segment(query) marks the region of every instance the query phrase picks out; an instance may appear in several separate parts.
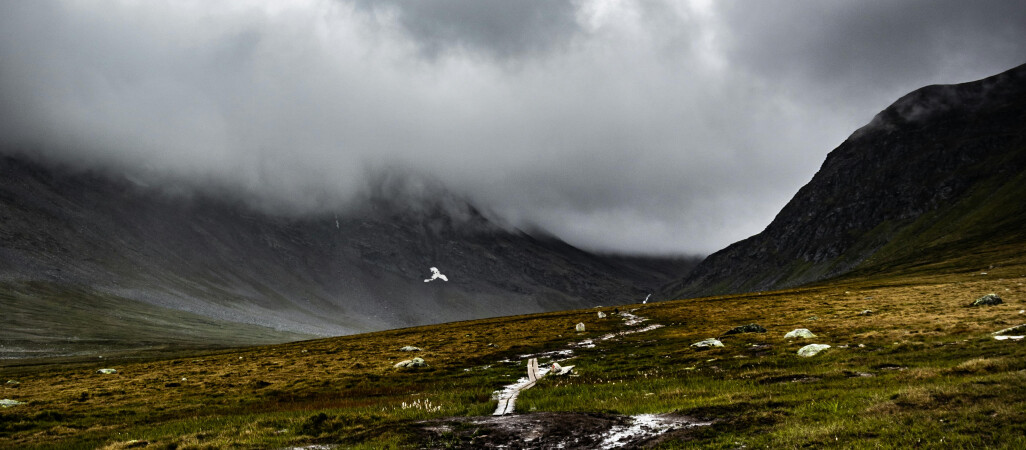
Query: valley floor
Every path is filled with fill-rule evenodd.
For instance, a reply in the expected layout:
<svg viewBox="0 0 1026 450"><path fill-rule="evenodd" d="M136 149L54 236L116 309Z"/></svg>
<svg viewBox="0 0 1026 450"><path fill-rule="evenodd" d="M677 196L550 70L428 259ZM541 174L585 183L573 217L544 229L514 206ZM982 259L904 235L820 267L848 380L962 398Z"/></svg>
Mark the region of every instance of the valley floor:
<svg viewBox="0 0 1026 450"><path fill-rule="evenodd" d="M284 448L302 446L309 448L538 448L557 441L580 447L720 448L910 448L1026 448L1026 341L996 340L991 332L1026 323L1026 265L980 271L849 282L783 291L472 321L278 345L182 355L141 361L122 358L40 365L0 364L0 397L21 403L0 409L0 447L47 448ZM497 403L492 393L524 376L528 354L545 364L554 358L576 367L571 375L545 377L516 400L516 415L491 418ZM658 434L609 442L596 439L629 427L639 414L685 425L666 427ZM1005 300L998 306L966 307L971 301L991 292ZM812 358L797 357L798 349L813 342L832 346ZM429 366L404 371L393 367L398 361L421 356ZM723 335L730 328L751 323L762 325L768 332ZM715 336L725 346L701 351L690 344ZM815 339L784 339L784 334L799 327L813 331ZM665 326L602 341L604 336L658 323ZM628 325L620 313L634 310L649 321ZM420 347L419 353L398 350L406 345ZM117 369L115 374L96 373L101 368ZM575 332L577 323L585 323L586 332Z"/></svg>

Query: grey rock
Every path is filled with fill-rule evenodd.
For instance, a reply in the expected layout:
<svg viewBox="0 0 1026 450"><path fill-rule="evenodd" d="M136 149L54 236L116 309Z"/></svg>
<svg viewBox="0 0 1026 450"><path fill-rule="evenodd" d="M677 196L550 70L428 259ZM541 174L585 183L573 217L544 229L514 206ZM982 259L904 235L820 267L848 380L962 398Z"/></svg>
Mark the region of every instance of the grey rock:
<svg viewBox="0 0 1026 450"><path fill-rule="evenodd" d="M19 405L24 404L24 402L16 401L18 400L8 399L3 399L1 400L0 401L0 407L2 407L6 408Z"/></svg>
<svg viewBox="0 0 1026 450"><path fill-rule="evenodd" d="M102 374L114 374L118 373L116 369L108 368L105 368L97 370L97 373Z"/></svg>
<svg viewBox="0 0 1026 450"><path fill-rule="evenodd" d="M990 293L973 301L969 306L991 306L998 305L1003 303L1002 299L996 294Z"/></svg>
<svg viewBox="0 0 1026 450"><path fill-rule="evenodd" d="M757 324L754 323L736 327L724 333L724 335L730 335L744 333L765 333L767 330L763 327Z"/></svg>
<svg viewBox="0 0 1026 450"><path fill-rule="evenodd" d="M6 387L18 387L20 384L20 382L13 380L8 380L5 384Z"/></svg>
<svg viewBox="0 0 1026 450"><path fill-rule="evenodd" d="M398 350L405 352L417 352L422 350L423 349L417 347L411 346L405 346L401 348Z"/></svg>
<svg viewBox="0 0 1026 450"><path fill-rule="evenodd" d="M575 328L577 332L584 332L585 330L585 324L583 323L578 323Z"/></svg>
<svg viewBox="0 0 1026 450"><path fill-rule="evenodd" d="M874 313L872 310L866 309L868 310L864 310L856 315L860 316L869 316L873 314Z"/></svg>
<svg viewBox="0 0 1026 450"><path fill-rule="evenodd" d="M598 313L597 311L598 318L605 318L606 316L606 314L604 312L600 311Z"/></svg>
<svg viewBox="0 0 1026 450"><path fill-rule="evenodd" d="M787 333L784 337L785 339L802 338L814 338L817 336L810 331L810 330L802 328L803 329L796 329L792 331Z"/></svg>
<svg viewBox="0 0 1026 450"><path fill-rule="evenodd" d="M830 345L822 344L811 344L805 346L798 350L797 355L803 357L811 357L816 355L824 350L832 347Z"/></svg>
<svg viewBox="0 0 1026 450"><path fill-rule="evenodd" d="M395 364L394 368L407 369L416 368L428 366L423 358L417 357L410 360L405 360Z"/></svg>
<svg viewBox="0 0 1026 450"><path fill-rule="evenodd" d="M721 341L715 338L710 338L691 344L691 346L702 350L714 347L724 347Z"/></svg>

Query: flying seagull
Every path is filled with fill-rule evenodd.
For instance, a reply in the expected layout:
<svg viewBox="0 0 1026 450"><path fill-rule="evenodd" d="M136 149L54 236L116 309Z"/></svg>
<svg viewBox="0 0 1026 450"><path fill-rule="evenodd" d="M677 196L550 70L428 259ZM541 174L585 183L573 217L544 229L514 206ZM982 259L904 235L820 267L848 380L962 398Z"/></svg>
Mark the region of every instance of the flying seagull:
<svg viewBox="0 0 1026 450"><path fill-rule="evenodd" d="M443 274L441 274L439 270L435 267L431 267L430 270L432 274L430 279L425 279L424 282L430 282L436 279L440 279L447 282L448 281L447 277Z"/></svg>
<svg viewBox="0 0 1026 450"><path fill-rule="evenodd" d="M651 294L648 294L648 295L645 300L644 298L643 304L647 304L647 302L651 296Z"/></svg>

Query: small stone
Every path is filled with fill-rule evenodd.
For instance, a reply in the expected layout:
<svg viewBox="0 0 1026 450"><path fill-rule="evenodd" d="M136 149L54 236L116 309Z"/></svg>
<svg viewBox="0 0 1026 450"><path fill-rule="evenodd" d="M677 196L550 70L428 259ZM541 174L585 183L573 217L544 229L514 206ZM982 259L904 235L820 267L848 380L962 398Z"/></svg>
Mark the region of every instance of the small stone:
<svg viewBox="0 0 1026 450"><path fill-rule="evenodd" d="M815 338L816 336L810 330L806 329L796 329L784 335L784 339L803 338Z"/></svg>
<svg viewBox="0 0 1026 450"><path fill-rule="evenodd" d="M863 312L858 313L858 316L869 316L873 314L873 311L868 309L866 310L861 311Z"/></svg>
<svg viewBox="0 0 1026 450"><path fill-rule="evenodd" d="M691 344L691 346L702 350L714 347L724 347L721 341L715 338L710 338Z"/></svg>
<svg viewBox="0 0 1026 450"><path fill-rule="evenodd" d="M990 293L973 301L969 306L991 306L998 305L1003 303L1002 299L997 295L993 293Z"/></svg>
<svg viewBox="0 0 1026 450"><path fill-rule="evenodd" d="M422 350L423 349L417 347L411 346L405 346L401 348L400 347L399 351L408 352L417 352Z"/></svg>
<svg viewBox="0 0 1026 450"><path fill-rule="evenodd" d="M10 387L18 387L20 384L20 382L13 380L8 380L7 382L6 380L5 386Z"/></svg>
<svg viewBox="0 0 1026 450"><path fill-rule="evenodd" d="M575 328L577 332L584 332L585 330L585 324L583 323L578 323Z"/></svg>
<svg viewBox="0 0 1026 450"><path fill-rule="evenodd" d="M426 367L427 365L424 359L417 357L410 360L405 360L395 364L394 368L411 368Z"/></svg>
<svg viewBox="0 0 1026 450"><path fill-rule="evenodd" d="M763 327L757 324L754 323L736 327L724 333L724 335L730 335L744 333L765 333L767 330Z"/></svg>
<svg viewBox="0 0 1026 450"><path fill-rule="evenodd" d="M97 370L97 373L102 374L114 374L118 373L116 369L108 368L105 368Z"/></svg>
<svg viewBox="0 0 1026 450"><path fill-rule="evenodd" d="M830 345L822 344L811 344L805 346L798 350L797 355L803 357L811 357L831 347Z"/></svg>
<svg viewBox="0 0 1026 450"><path fill-rule="evenodd" d="M606 314L604 312L600 311L597 313L598 318L606 318Z"/></svg>
<svg viewBox="0 0 1026 450"><path fill-rule="evenodd" d="M6 408L24 404L24 402L16 401L18 400L8 399L4 399L0 400L0 407L2 407Z"/></svg>

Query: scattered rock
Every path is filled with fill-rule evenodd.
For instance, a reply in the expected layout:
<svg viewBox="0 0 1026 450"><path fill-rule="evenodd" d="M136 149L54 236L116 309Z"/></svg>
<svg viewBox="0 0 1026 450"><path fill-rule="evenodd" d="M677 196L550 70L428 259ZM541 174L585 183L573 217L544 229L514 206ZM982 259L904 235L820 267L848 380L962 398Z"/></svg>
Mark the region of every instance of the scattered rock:
<svg viewBox="0 0 1026 450"><path fill-rule="evenodd" d="M405 360L395 364L394 368L407 369L422 367L426 367L427 365L425 361L421 357L417 357L410 360Z"/></svg>
<svg viewBox="0 0 1026 450"><path fill-rule="evenodd" d="M740 326L736 327L724 333L724 335L730 335L744 333L765 333L767 330L763 327L757 324L753 323L748 325Z"/></svg>
<svg viewBox="0 0 1026 450"><path fill-rule="evenodd" d="M796 329L792 331L785 334L784 339L802 338L815 338L816 336L810 330L802 328L804 329Z"/></svg>
<svg viewBox="0 0 1026 450"><path fill-rule="evenodd" d="M868 316L873 315L873 311L869 309L868 309L856 314L859 316Z"/></svg>
<svg viewBox="0 0 1026 450"><path fill-rule="evenodd" d="M691 346L700 349L706 349L714 347L724 347L721 341L715 338L710 338L691 344Z"/></svg>
<svg viewBox="0 0 1026 450"><path fill-rule="evenodd" d="M548 373L550 375L563 375L567 374L571 372L575 366L561 366L557 363L553 362L550 369Z"/></svg>
<svg viewBox="0 0 1026 450"><path fill-rule="evenodd" d="M118 373L116 369L108 368L105 368L97 370L97 373L102 374L114 374Z"/></svg>
<svg viewBox="0 0 1026 450"><path fill-rule="evenodd" d="M969 306L991 306L998 305L1003 303L1002 299L997 295L993 293L990 293L973 301Z"/></svg>
<svg viewBox="0 0 1026 450"><path fill-rule="evenodd" d="M405 346L401 348L400 347L399 351L408 352L418 352L422 350L422 349L417 347L411 346Z"/></svg>
<svg viewBox="0 0 1026 450"><path fill-rule="evenodd" d="M992 333L994 335L1015 335L1026 334L1026 324L1016 326L1000 330Z"/></svg>
<svg viewBox="0 0 1026 450"><path fill-rule="evenodd" d="M585 331L585 327L584 323L578 323L575 328L577 332L583 332Z"/></svg>
<svg viewBox="0 0 1026 450"><path fill-rule="evenodd" d="M811 357L831 347L830 345L822 344L811 344L805 346L798 350L797 355L803 357Z"/></svg>
<svg viewBox="0 0 1026 450"><path fill-rule="evenodd" d="M6 387L12 387L10 388L18 387L20 384L20 382L13 380L8 380L5 384Z"/></svg>
<svg viewBox="0 0 1026 450"><path fill-rule="evenodd" d="M604 312L600 311L597 313L598 318L606 318L606 314Z"/></svg>
<svg viewBox="0 0 1026 450"><path fill-rule="evenodd" d="M8 399L0 399L0 407L2 407L6 408L24 404L24 402L16 401L18 400Z"/></svg>

